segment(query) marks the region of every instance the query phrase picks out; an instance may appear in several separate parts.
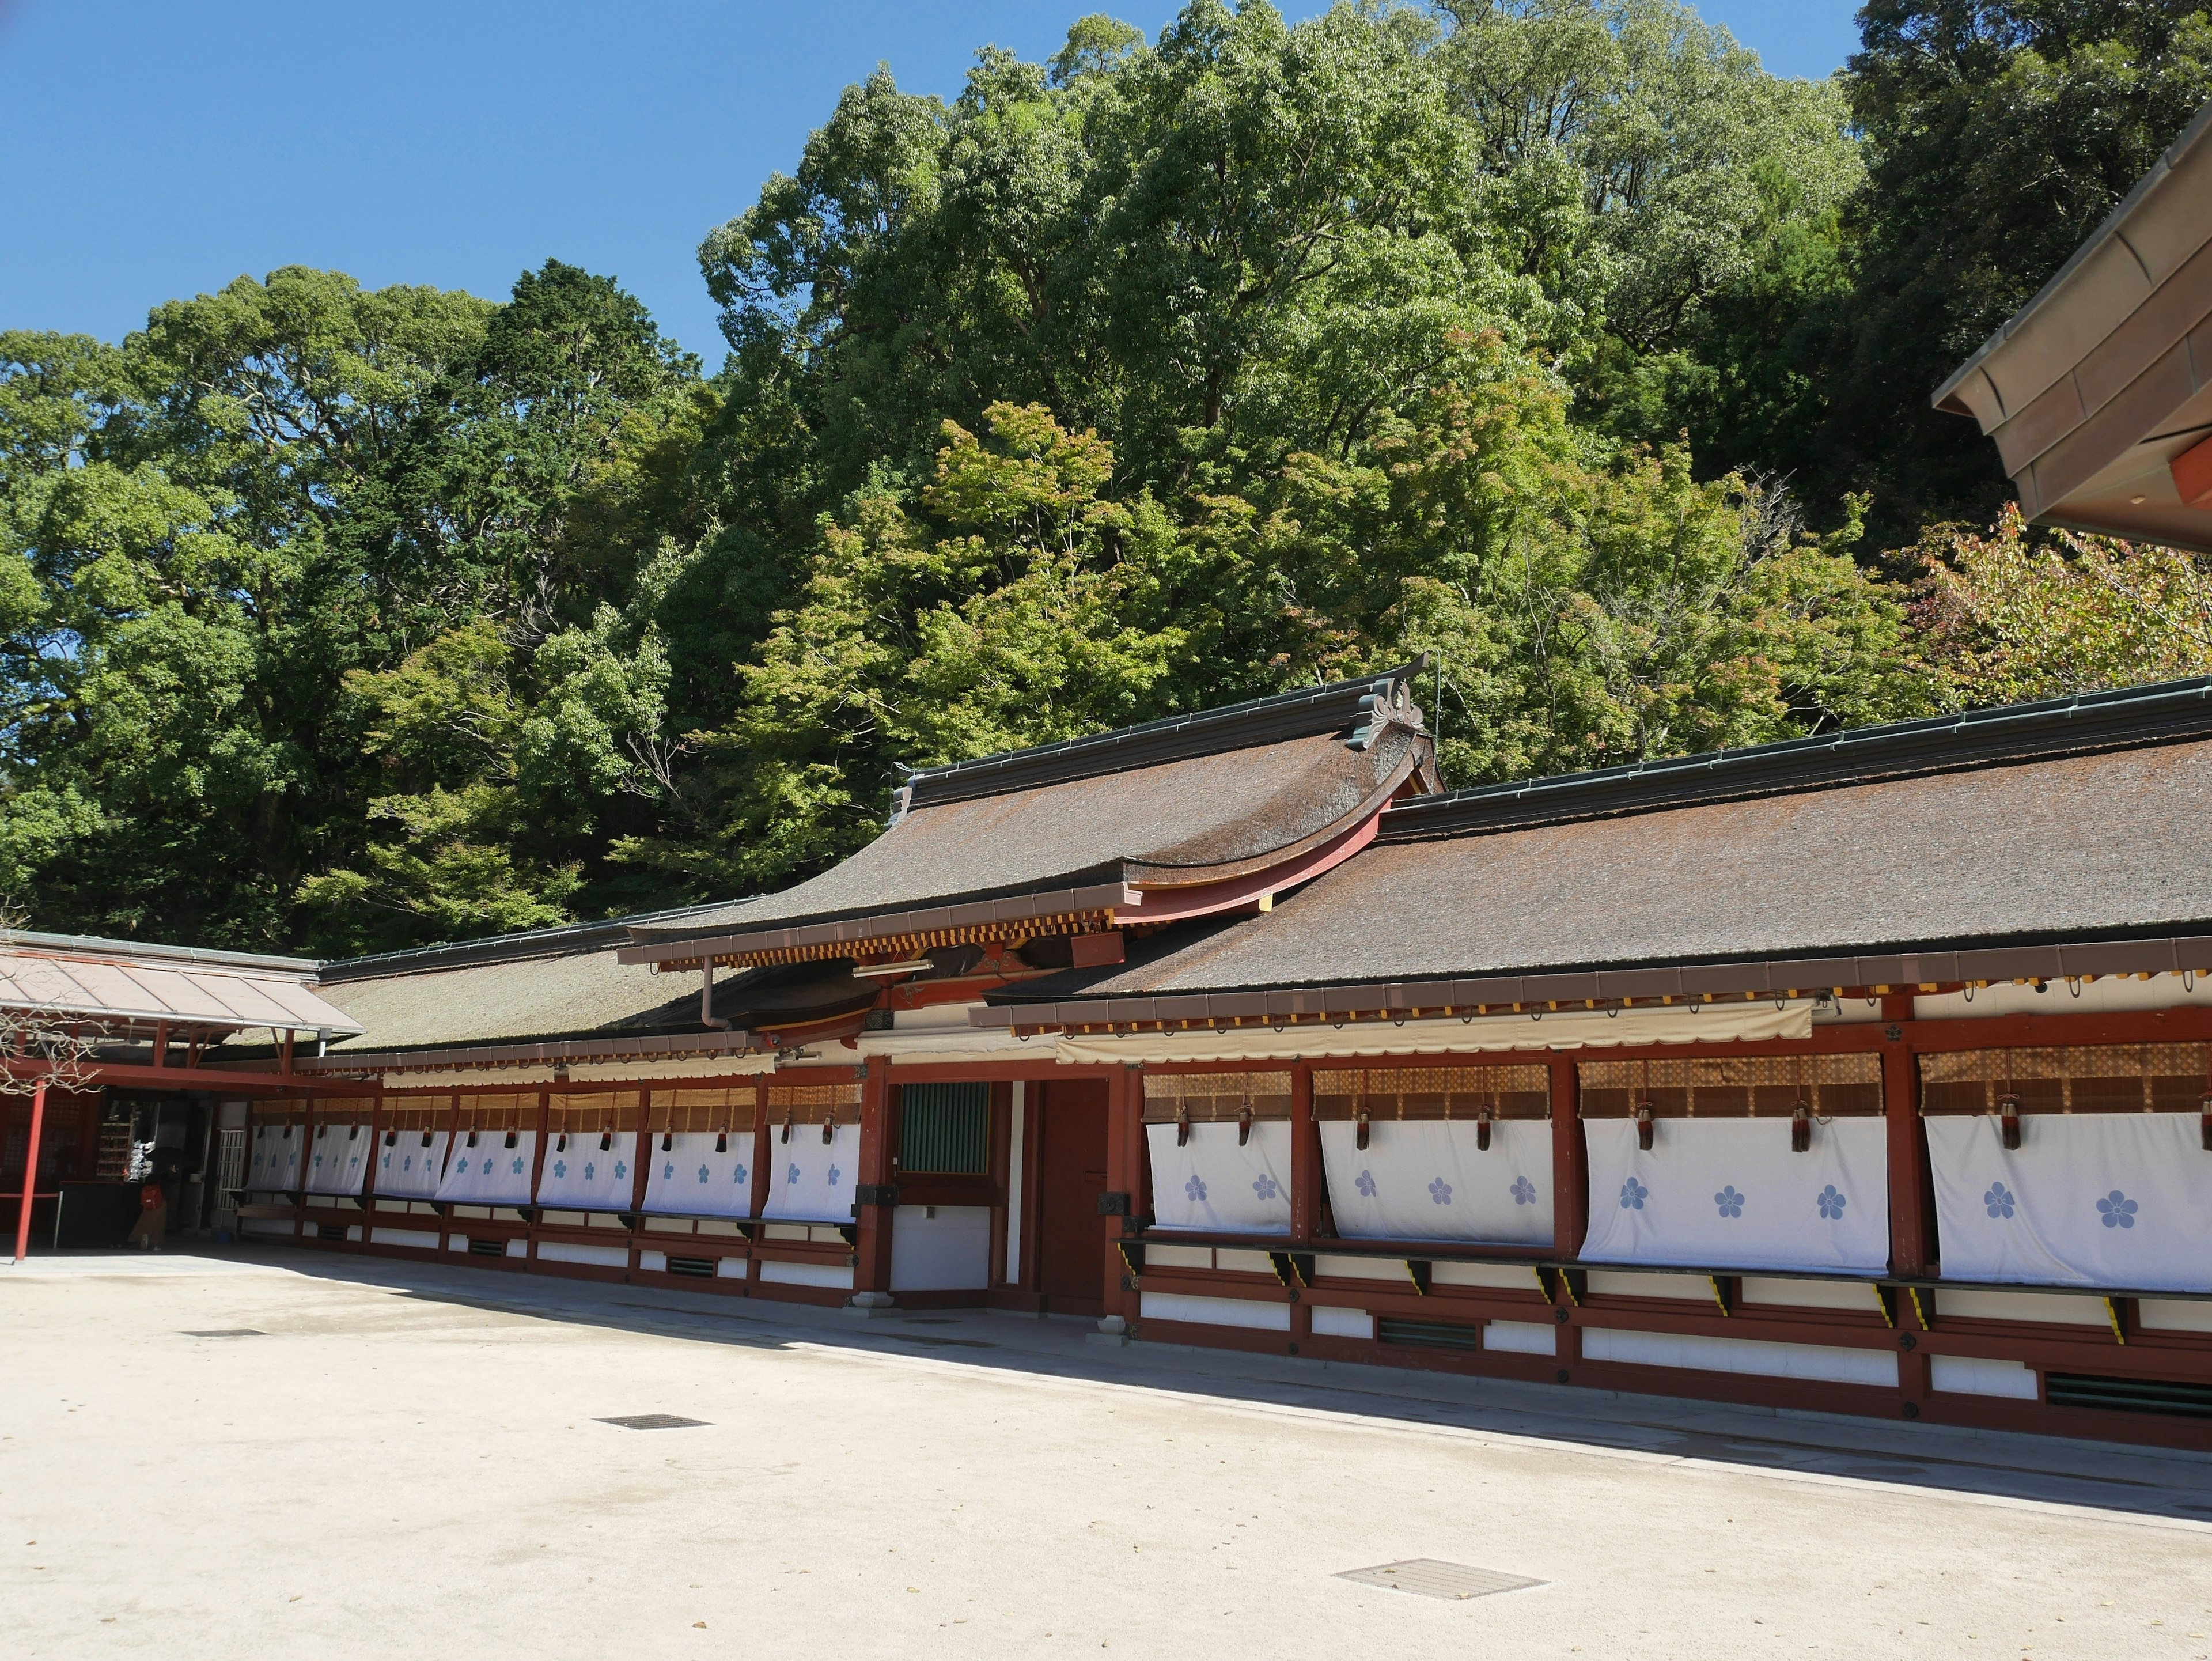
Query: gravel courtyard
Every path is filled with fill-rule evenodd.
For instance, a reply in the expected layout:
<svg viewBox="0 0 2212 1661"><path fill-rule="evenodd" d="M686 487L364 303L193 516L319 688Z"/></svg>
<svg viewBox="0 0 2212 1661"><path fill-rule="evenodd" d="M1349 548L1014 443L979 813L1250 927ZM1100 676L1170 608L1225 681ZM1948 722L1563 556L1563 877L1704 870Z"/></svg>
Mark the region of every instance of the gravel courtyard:
<svg viewBox="0 0 2212 1661"><path fill-rule="evenodd" d="M2212 1458L1838 1421L1085 1340L1085 1323L962 1312L870 1320L752 1301L268 1250L196 1256L37 1258L0 1276L0 1611L9 1654L77 1658L151 1652L176 1657L1022 1656L1116 1649L1150 1658L1961 1656L2202 1658L2212 1646ZM1466 1601L1417 1597L1338 1578L1342 1571L1434 1558L1543 1583ZM704 1422L640 1431L602 1421L653 1413Z"/></svg>

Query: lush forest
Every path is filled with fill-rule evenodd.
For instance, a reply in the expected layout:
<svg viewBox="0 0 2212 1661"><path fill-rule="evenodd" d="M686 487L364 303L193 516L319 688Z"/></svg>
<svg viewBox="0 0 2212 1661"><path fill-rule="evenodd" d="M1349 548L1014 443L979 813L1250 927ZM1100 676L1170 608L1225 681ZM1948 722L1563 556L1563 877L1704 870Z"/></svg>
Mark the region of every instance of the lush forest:
<svg viewBox="0 0 2212 1661"><path fill-rule="evenodd" d="M847 91L793 161L700 246L725 338L711 374L613 280L550 259L500 300L293 267L160 306L120 344L21 328L0 333L0 891L40 928L340 954L611 915L781 885L874 835L899 766L934 764L1433 655L1444 774L1456 786L2212 668L2212 579L2186 556L2022 531L1990 445L1927 393L2051 274L2212 94L2212 14L2190 0L1871 0L1858 53L1829 82L1786 81L1673 0L1377 0L1290 27L1262 1L1194 0L1156 40L1097 15L1042 64L984 50L956 101L902 93L889 67Z"/></svg>

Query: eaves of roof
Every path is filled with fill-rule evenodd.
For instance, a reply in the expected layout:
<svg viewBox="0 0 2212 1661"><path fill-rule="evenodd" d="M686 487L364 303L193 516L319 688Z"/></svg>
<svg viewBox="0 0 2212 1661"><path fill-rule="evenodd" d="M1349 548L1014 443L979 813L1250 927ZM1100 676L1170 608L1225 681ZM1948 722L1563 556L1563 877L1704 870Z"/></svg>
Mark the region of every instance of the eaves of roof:
<svg viewBox="0 0 2212 1661"><path fill-rule="evenodd" d="M2124 199L2044 288L1931 395L1936 408L1974 416L1996 442L2028 518L2039 522L2199 549L2212 547L2212 514L2188 503L2168 469L2212 429L2212 104L2207 105Z"/></svg>
<svg viewBox="0 0 2212 1661"><path fill-rule="evenodd" d="M2212 971L2212 935L2193 934L1901 951L1858 955L1814 955L1688 964L1630 966L1498 976L1037 1001L1024 1001L1020 988L1002 990L970 1013L971 1025L983 1028L1295 1023L1303 1020L1415 1018L1499 1008L1607 1007L1630 1002L1800 995L1814 991L2023 981L2055 983L2094 977Z"/></svg>
<svg viewBox="0 0 2212 1661"><path fill-rule="evenodd" d="M1310 687L1072 739L908 773L894 803L894 818L919 807L1041 787L1243 749L1349 728L1346 743L1358 749L1385 722L1405 717L1411 706L1407 683L1427 666L1427 655L1376 675Z"/></svg>
<svg viewBox="0 0 2212 1661"><path fill-rule="evenodd" d="M2199 678L1840 732L1749 748L1651 760L1607 770L1478 787L1441 796L1408 799L1385 812L1379 841L1463 835L1838 787L2212 736L2212 677Z"/></svg>

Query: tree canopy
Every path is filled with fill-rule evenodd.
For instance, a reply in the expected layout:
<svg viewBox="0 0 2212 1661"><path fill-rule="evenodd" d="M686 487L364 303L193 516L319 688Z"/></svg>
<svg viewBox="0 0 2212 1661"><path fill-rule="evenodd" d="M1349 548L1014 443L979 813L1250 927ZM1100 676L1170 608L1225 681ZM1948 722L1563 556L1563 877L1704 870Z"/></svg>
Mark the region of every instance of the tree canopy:
<svg viewBox="0 0 2212 1661"><path fill-rule="evenodd" d="M1094 15L1043 64L986 49L951 101L903 91L888 67L847 90L794 161L700 246L728 350L710 376L613 279L549 259L497 301L293 267L159 307L125 341L0 332L0 887L41 928L335 953L375 950L757 890L819 868L875 835L898 771L1431 656L1443 770L1455 785L1788 735L2212 665L2197 561L2021 530L1985 440L1926 409L1927 387L2045 279L2212 92L2212 22L2183 3L1875 0L1849 70L1822 82L1784 79L1675 0L1461 0L1342 6L1292 27L1263 1L1193 0L1156 40Z"/></svg>

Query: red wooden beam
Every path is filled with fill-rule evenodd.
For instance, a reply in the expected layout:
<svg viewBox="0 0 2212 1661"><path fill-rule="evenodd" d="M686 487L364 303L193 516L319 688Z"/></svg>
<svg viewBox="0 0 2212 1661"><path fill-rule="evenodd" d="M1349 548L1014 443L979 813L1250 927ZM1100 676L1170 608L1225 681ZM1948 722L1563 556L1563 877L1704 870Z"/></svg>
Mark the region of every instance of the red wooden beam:
<svg viewBox="0 0 2212 1661"><path fill-rule="evenodd" d="M92 1061L83 1065L83 1087L95 1090L103 1086L131 1086L264 1096L356 1095L362 1088L360 1080L337 1080L280 1073L199 1069L185 1078L185 1069ZM47 1062L0 1057L0 1064L13 1078L50 1080L56 1070Z"/></svg>

